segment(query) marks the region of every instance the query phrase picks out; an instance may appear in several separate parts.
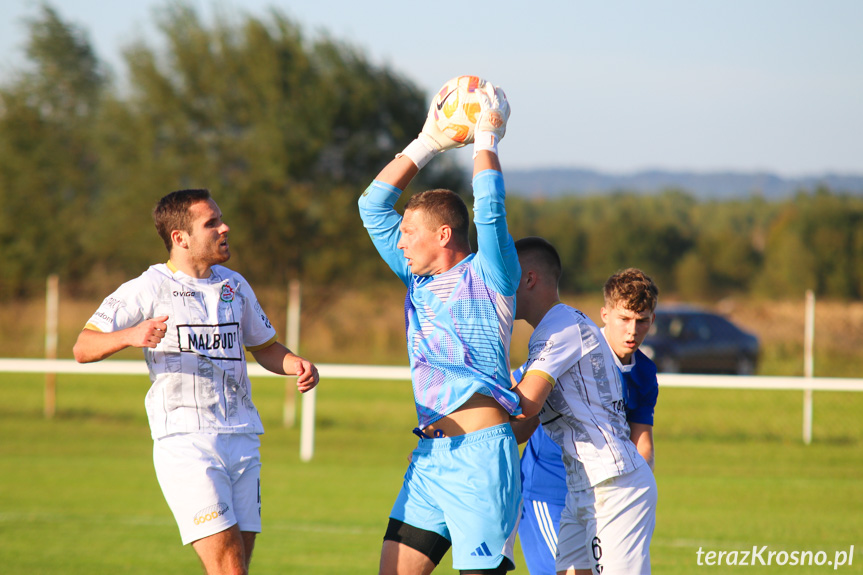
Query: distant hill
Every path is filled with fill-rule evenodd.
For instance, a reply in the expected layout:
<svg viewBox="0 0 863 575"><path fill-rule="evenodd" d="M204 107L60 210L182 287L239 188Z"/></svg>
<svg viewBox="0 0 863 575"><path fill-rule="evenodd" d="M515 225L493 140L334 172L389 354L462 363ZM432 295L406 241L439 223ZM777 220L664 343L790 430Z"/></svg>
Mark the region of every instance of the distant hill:
<svg viewBox="0 0 863 575"><path fill-rule="evenodd" d="M584 195L615 191L628 191L648 194L671 188L681 189L700 199L728 199L748 197L755 194L768 200L788 198L801 189L810 190L823 185L835 192L843 192L863 195L863 175L826 174L820 176L785 178L769 173L716 172L712 173L678 172L653 170L626 174L612 174L583 169L552 168L524 170L504 170L508 192L519 195L554 197L571 194Z"/></svg>

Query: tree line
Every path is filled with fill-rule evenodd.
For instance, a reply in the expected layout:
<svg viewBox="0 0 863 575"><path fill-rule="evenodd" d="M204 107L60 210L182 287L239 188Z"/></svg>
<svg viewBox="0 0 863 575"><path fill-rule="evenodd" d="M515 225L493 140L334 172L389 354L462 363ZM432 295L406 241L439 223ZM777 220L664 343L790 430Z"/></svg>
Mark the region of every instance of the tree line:
<svg viewBox="0 0 863 575"><path fill-rule="evenodd" d="M281 285L295 277L311 285L365 286L392 279L371 246L357 214L356 199L378 170L416 135L423 123L429 97L410 81L385 66L374 66L358 49L328 37L308 38L299 25L274 8L263 17L218 18L208 25L188 2L171 2L158 15L159 46L135 40L125 48L123 82L117 80L95 53L84 29L64 19L47 3L27 22L26 65L0 84L0 289L13 298L42 294L45 277L55 272L78 293L100 294L167 257L149 216L155 201L170 190L202 186L211 189L231 228L232 266L256 284ZM682 190L668 190L652 196L623 192L592 197L528 198L510 194L507 205L512 236L543 235L559 247L565 268L563 290L595 291L614 270L634 264L654 276L664 293L690 298L720 297L734 292L796 297L811 287L818 295L841 298L863 298L863 199L822 189L801 191L793 199L772 203L756 197L745 201L699 202ZM470 197L469 175L446 156L422 171L413 188L448 187Z"/></svg>

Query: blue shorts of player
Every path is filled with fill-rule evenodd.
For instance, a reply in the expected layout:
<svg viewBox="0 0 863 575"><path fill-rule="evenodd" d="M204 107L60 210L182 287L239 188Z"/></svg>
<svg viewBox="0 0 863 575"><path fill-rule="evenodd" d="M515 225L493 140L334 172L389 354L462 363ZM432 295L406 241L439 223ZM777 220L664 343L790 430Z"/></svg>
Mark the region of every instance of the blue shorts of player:
<svg viewBox="0 0 863 575"><path fill-rule="evenodd" d="M509 423L452 438L420 439L404 479L404 483L390 514L391 522L385 539L397 541L417 549L437 564L447 549L440 550L441 537L452 544L453 568L461 570L489 570L499 568L505 561L511 570L514 566L512 550L521 501L521 483L517 465L519 456L517 444ZM422 530L436 534L440 537L402 536L393 532L399 523Z"/></svg>
<svg viewBox="0 0 863 575"><path fill-rule="evenodd" d="M521 463L523 498L523 511L518 531L523 555L531 575L552 575L556 574L555 559L557 552L560 517L565 506L567 490L565 479L566 473L561 457L560 447L548 437L540 424L525 446L522 456Z"/></svg>
<svg viewBox="0 0 863 575"><path fill-rule="evenodd" d="M519 524L518 533L526 565L531 575L552 575L556 573L555 565L558 543L558 535L560 528L560 518L565 505L547 501L535 500L525 497L523 503L523 514Z"/></svg>

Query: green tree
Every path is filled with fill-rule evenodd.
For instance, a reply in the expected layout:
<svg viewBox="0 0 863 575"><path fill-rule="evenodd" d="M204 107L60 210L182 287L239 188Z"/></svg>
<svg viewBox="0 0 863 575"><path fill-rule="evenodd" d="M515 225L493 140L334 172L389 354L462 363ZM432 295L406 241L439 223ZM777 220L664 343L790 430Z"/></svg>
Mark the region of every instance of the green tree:
<svg viewBox="0 0 863 575"><path fill-rule="evenodd" d="M113 143L104 150L112 169L103 204L114 207L123 202L140 207L142 197L150 204L167 191L184 187L206 187L212 190L233 229L230 240L239 255L236 266L253 280L279 284L296 275L313 282L339 281L346 266L356 273L377 273L378 268L365 262L376 260L357 215L356 199L378 170L418 133L426 112L426 98L409 82L387 69L372 66L359 52L325 37L311 43L294 23L274 9L263 19L243 15L239 20L220 15L212 26L205 25L188 2L169 3L157 21L164 40L161 51L140 42L129 46L124 55L129 69L130 96L125 106L112 111L114 129L104 136ZM443 161L442 169L425 171L417 185L443 179L456 185L464 181ZM123 235L123 230L102 230L104 236Z"/></svg>
<svg viewBox="0 0 863 575"><path fill-rule="evenodd" d="M589 244L587 256L587 267L595 285L602 285L607 276L619 269L632 266L641 268L647 273L665 290L675 290L674 265L694 244L694 234L691 221L695 199L679 190L668 190L654 196L642 196L630 193L618 193L607 198L589 235Z"/></svg>
<svg viewBox="0 0 863 575"><path fill-rule="evenodd" d="M692 254L700 259L704 277L697 292L693 292L692 285L688 291L690 296L703 298L719 296L732 292L743 293L749 290L762 263L763 247L761 239L765 233L766 221L773 212L772 207L758 197L747 201L734 200L725 202L711 201L699 205L695 208L693 219L697 234ZM677 270L678 276L682 282L685 275L682 270ZM682 291L684 286L678 283Z"/></svg>
<svg viewBox="0 0 863 575"><path fill-rule="evenodd" d="M80 239L85 230L93 191L98 188L97 159L91 126L96 121L107 78L83 30L62 20L53 8L44 4L39 7L39 15L27 21L30 36L26 46L28 67L0 90L0 226L0 250L3 260L0 282L7 293L20 294L35 286L42 287L46 275L57 272L68 278L77 278L85 274L91 263L81 246Z"/></svg>
<svg viewBox="0 0 863 575"><path fill-rule="evenodd" d="M846 299L861 297L859 269L863 263L860 234L863 223L863 199L833 193L823 187L811 192L800 191L793 200L785 203L779 215L771 227L765 254L765 263L757 285L759 292L775 295L798 295L807 289L813 289L817 295Z"/></svg>

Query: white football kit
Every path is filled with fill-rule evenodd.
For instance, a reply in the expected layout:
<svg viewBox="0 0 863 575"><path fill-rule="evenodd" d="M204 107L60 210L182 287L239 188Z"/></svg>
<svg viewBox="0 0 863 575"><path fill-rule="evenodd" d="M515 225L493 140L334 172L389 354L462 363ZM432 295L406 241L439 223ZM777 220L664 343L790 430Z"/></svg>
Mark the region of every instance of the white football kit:
<svg viewBox="0 0 863 575"><path fill-rule="evenodd" d="M656 485L652 474L629 436L621 377L614 355L597 325L578 309L559 303L549 310L534 330L529 343L529 356L525 374L543 377L553 386L539 415L544 430L562 449L562 457L567 473L568 496L561 520L556 570L591 568L595 573L650 573L649 546L655 521Z"/></svg>
<svg viewBox="0 0 863 575"><path fill-rule="evenodd" d="M213 266L211 277L204 279L193 278L170 267L170 263L151 266L143 275L122 285L104 301L85 327L103 332L113 332L131 327L147 319L168 316L166 335L156 348L143 348L152 384L146 398L146 405L152 436L156 439L177 433L203 432L220 433L264 433L261 419L252 401L243 345L251 351L267 347L275 341L276 333L260 306L250 286L242 276L222 266Z"/></svg>
<svg viewBox="0 0 863 575"><path fill-rule="evenodd" d="M222 266L213 266L210 278L199 279L188 276L169 263L154 265L137 278L123 284L102 303L85 327L96 331L113 332L132 327L146 320L168 315L166 335L155 348L143 348L152 384L144 400L154 443L154 460L160 484L179 526L184 544L218 532L236 522L243 531L260 532L260 468L257 435L265 432L258 412L253 403L243 347L253 352L275 343L276 333L259 304L251 287L242 276Z"/></svg>

